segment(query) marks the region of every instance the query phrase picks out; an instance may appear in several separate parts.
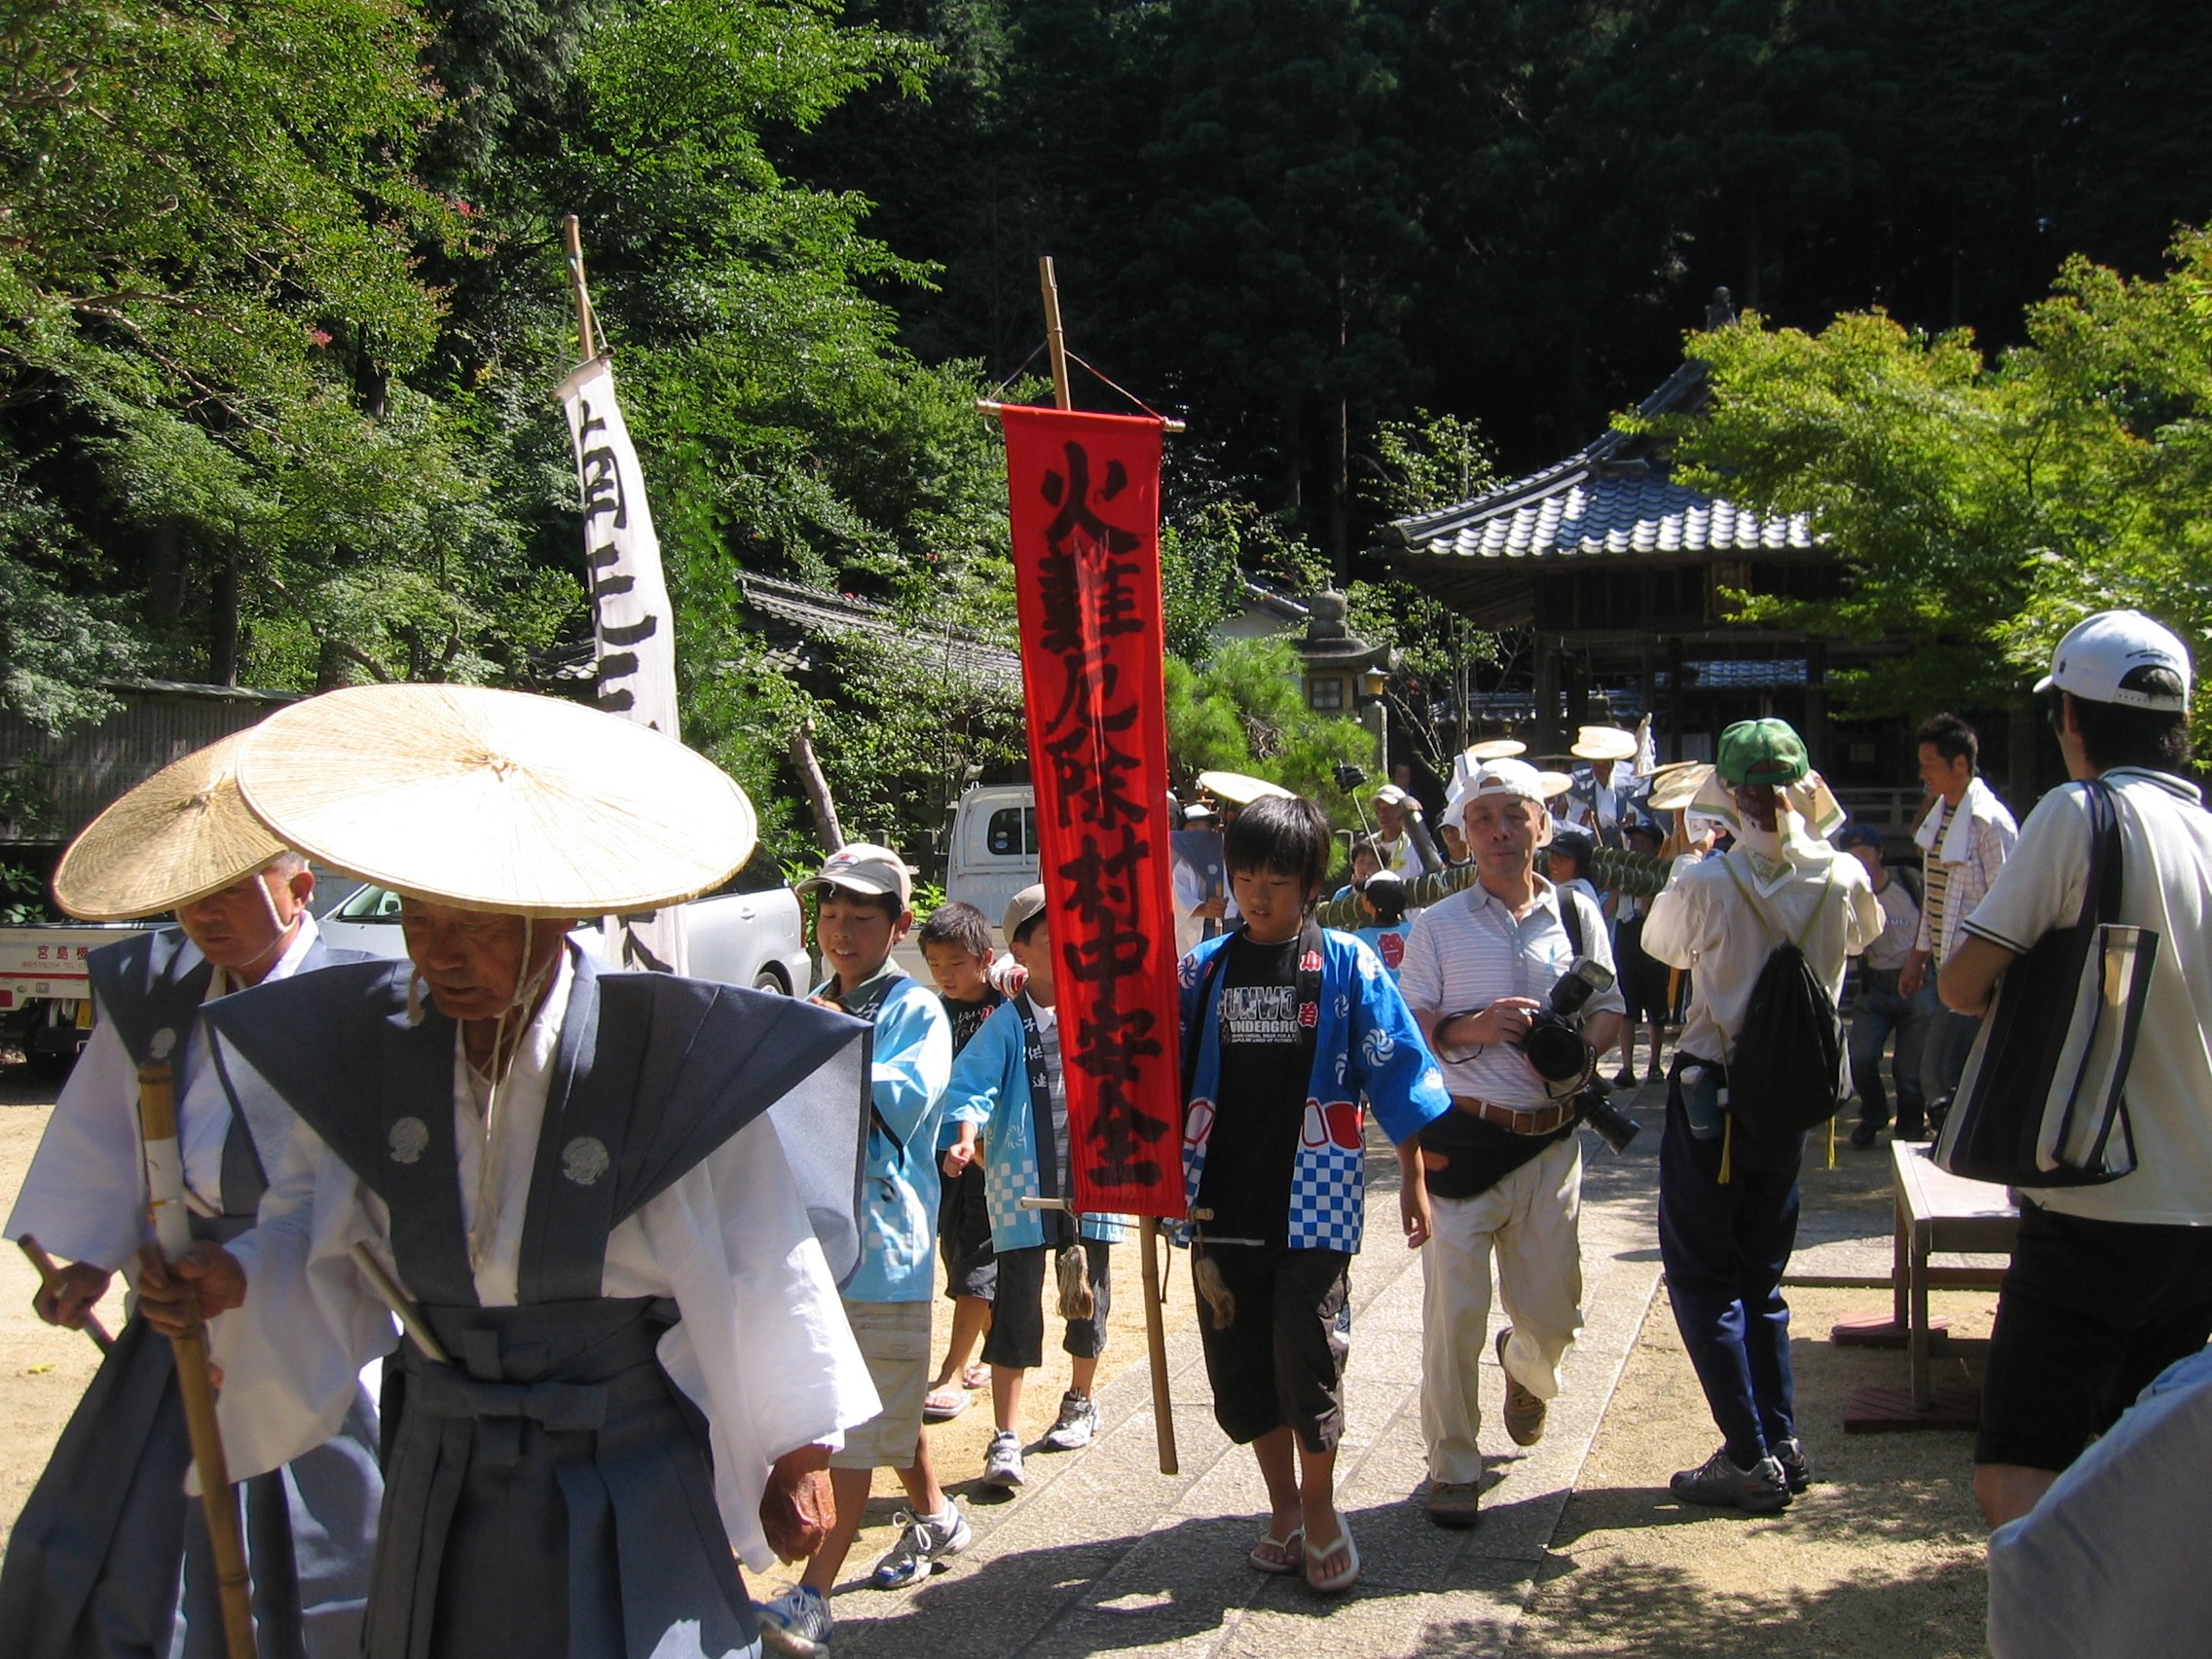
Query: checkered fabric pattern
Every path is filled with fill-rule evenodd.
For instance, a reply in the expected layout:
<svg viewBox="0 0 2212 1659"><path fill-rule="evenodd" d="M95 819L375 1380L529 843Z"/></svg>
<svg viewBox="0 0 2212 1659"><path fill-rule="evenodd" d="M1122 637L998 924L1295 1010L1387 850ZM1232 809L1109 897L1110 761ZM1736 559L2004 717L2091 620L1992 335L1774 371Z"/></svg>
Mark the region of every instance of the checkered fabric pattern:
<svg viewBox="0 0 2212 1659"><path fill-rule="evenodd" d="M1317 1147L1301 1146L1293 1169L1288 1240L1291 1248L1324 1248L1355 1253L1360 1249L1363 1221L1362 1153L1357 1149L1346 1149L1330 1142Z"/></svg>
<svg viewBox="0 0 2212 1659"><path fill-rule="evenodd" d="M1034 1221L1033 1213L1021 1209L1020 1198L1041 1192L1040 1170L1033 1154L1025 1146L1018 1161L1010 1164L986 1163L985 1183L987 1214L994 1233L1002 1234L1020 1231L1025 1221Z"/></svg>

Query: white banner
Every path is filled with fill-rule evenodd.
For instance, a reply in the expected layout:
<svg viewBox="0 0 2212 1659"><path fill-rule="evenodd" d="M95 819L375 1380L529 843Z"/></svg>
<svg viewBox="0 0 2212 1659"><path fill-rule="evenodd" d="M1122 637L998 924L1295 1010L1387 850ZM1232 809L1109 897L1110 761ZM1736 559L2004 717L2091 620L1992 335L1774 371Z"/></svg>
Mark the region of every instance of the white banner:
<svg viewBox="0 0 2212 1659"><path fill-rule="evenodd" d="M680 739L672 609L637 455L615 397L610 362L604 353L571 373L557 391L567 414L579 476L586 561L595 619L598 708L649 726L672 739ZM607 956L617 968L684 974L687 962L681 908L674 908L608 920Z"/></svg>

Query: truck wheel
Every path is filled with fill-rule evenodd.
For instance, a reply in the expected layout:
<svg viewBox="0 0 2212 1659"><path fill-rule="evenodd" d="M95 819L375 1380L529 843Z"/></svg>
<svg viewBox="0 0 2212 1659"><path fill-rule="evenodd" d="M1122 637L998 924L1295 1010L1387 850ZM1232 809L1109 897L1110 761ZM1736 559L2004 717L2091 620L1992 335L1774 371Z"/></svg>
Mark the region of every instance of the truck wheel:
<svg viewBox="0 0 2212 1659"><path fill-rule="evenodd" d="M33 1077L44 1080L58 1080L66 1077L72 1069L76 1058L76 1051L34 1051L26 1054L28 1069Z"/></svg>

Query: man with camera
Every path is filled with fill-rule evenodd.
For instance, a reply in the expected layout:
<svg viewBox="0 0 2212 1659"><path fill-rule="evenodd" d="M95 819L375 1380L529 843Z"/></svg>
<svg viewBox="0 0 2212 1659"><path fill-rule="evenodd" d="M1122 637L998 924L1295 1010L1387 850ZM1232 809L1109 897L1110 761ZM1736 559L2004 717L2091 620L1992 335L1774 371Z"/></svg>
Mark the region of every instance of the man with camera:
<svg viewBox="0 0 2212 1659"><path fill-rule="evenodd" d="M1760 1100L1730 1096L1730 1074L1762 1035L1746 1027L1770 959L1793 945L1810 976L1825 993L1825 1017L1832 1022L1848 955L1862 951L1882 933L1884 916L1861 862L1819 838L1840 816L1797 734L1785 720L1765 719L1735 723L1720 734L1714 780L1695 804L1726 818L1736 843L1721 857L1679 864L1652 904L1641 939L1645 951L1661 962L1692 972L1689 1011L1672 1070L1660 1157L1659 1235L1663 1265L1677 1323L1724 1443L1704 1465L1674 1475L1671 1489L1680 1500L1767 1514L1784 1508L1811 1480L1794 1423L1788 1309L1779 1286L1795 1239L1804 1131L1753 1134L1744 1124L1764 1120ZM1831 1111L1841 1078L1829 1079Z"/></svg>
<svg viewBox="0 0 2212 1659"><path fill-rule="evenodd" d="M1475 1526L1482 1465L1477 1440L1481 1362L1486 1351L1493 1252L1508 1324L1495 1341L1505 1382L1504 1426L1519 1446L1539 1441L1564 1357L1582 1324L1578 1220L1581 1163L1575 1124L1586 1109L1595 1058L1616 1041L1624 1017L1604 922L1597 906L1535 874L1535 858L1554 832L1539 773L1521 759L1481 763L1465 784L1463 829L1478 880L1419 914L1408 940L1399 987L1442 1063L1455 1109L1400 1149L1402 1218L1410 1245L1423 1248L1422 1415L1429 1468L1427 1513L1439 1526ZM1623 1145L1636 1125L1613 1112L1608 1138Z"/></svg>

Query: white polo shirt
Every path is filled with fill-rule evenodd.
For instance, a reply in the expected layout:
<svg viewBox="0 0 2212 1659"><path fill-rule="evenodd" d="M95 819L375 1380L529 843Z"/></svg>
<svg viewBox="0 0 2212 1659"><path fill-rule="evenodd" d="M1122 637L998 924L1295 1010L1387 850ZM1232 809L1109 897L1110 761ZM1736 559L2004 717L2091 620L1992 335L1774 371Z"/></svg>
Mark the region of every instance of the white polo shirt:
<svg viewBox="0 0 2212 1659"><path fill-rule="evenodd" d="M1692 971L1690 1005L1679 1046L1686 1053L1725 1063L1734 1061L1734 1039L1742 1027L1756 980L1776 943L1800 938L1808 963L1833 997L1840 995L1847 955L1862 952L1882 932L1885 918L1862 865L1852 855L1801 837L1785 842L1786 864L1762 876L1748 850L1738 846L1716 859L1678 859L1666 888L1654 900L1641 939L1645 951L1661 963ZM1756 897L1747 902L1743 887Z"/></svg>
<svg viewBox="0 0 2212 1659"><path fill-rule="evenodd" d="M2032 1200L2055 1212L2135 1224L2212 1225L2212 815L2200 806L2198 789L2182 779L2148 769L2120 767L2102 774L2113 794L2123 846L2120 920L2159 934L2145 1013L2124 1090L2138 1159L2135 1171L2104 1186L2031 1190ZM2085 793L2079 783L2046 793L2022 826L2019 840L1985 898L1964 921L1967 931L2020 955L2052 927L2072 925L2081 913L2089 848Z"/></svg>
<svg viewBox="0 0 2212 1659"><path fill-rule="evenodd" d="M1478 881L1420 911L1412 924L1399 976L1399 988L1409 1008L1442 1014L1479 1010L1503 997L1523 996L1544 1003L1576 955L1558 908L1564 898L1549 880L1536 876L1532 907L1520 919ZM1516 1047L1496 1043L1471 1060L1440 1064L1449 1091L1514 1108L1540 1108L1553 1103L1542 1083ZM1611 971L1614 963L1604 919L1594 904L1579 902L1583 951ZM1626 1012L1618 984L1588 999L1583 1012Z"/></svg>

